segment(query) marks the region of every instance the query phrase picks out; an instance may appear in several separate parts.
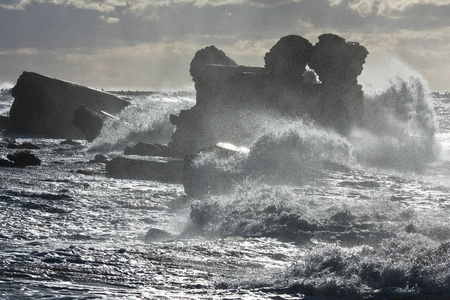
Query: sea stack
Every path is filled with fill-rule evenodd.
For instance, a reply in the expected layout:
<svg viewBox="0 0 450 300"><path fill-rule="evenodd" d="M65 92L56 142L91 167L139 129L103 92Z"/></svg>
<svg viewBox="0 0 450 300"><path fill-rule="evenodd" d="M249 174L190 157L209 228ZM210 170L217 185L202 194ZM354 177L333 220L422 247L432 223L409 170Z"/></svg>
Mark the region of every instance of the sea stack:
<svg viewBox="0 0 450 300"><path fill-rule="evenodd" d="M324 34L319 37L319 42L314 46L307 40L295 34L281 38L265 56L265 66L259 68L239 65L222 51L211 45L198 51L191 62L190 73L193 79L197 93L197 104L190 109L181 111L179 115L171 115L170 122L177 126L169 146L175 149L179 156L184 156L220 142L225 142L241 145L250 145L259 134L258 130L264 122L264 115L293 118L309 118L319 125L344 135L348 134L353 126L360 124L364 111L362 86L357 84L357 77L361 74L368 52L365 47L353 42L347 42L342 38L333 34Z"/></svg>

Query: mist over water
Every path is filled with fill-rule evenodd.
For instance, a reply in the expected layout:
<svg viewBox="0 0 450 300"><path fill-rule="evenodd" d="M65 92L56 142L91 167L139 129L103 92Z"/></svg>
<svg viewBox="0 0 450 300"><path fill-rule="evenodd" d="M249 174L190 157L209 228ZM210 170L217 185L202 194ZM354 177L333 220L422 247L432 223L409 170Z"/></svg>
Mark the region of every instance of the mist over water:
<svg viewBox="0 0 450 300"><path fill-rule="evenodd" d="M356 128L350 137L358 161L372 166L397 170L423 171L429 163L433 162L439 155L439 146L435 139L437 127L432 99L426 82L421 75L396 58L386 56L382 58L376 58L376 65L369 62L360 78L365 94L364 102L365 106L364 123L362 128Z"/></svg>
<svg viewBox="0 0 450 300"><path fill-rule="evenodd" d="M13 83L6 81L2 82L0 82L0 89L9 89L13 87L14 85Z"/></svg>
<svg viewBox="0 0 450 300"><path fill-rule="evenodd" d="M118 116L118 120L108 120L103 127L101 133L90 146L89 151L106 153L111 152L122 152L126 146L132 146L139 142L166 144L170 141L175 126L170 123L169 118L169 114L177 114L183 109L187 109L191 107L195 104L192 95L185 93L155 93L154 95L134 97L130 105L123 110Z"/></svg>

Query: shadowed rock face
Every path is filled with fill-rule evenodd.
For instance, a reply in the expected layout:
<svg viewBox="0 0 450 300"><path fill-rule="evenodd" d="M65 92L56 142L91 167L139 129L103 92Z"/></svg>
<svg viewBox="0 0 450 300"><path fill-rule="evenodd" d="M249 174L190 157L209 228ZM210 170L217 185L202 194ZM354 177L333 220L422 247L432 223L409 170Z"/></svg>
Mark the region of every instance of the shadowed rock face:
<svg viewBox="0 0 450 300"><path fill-rule="evenodd" d="M72 123L79 129L80 129L83 134L88 142L92 142L100 133L103 126L104 120L100 115L95 112L90 110L84 105L80 105L79 108L74 111L74 115Z"/></svg>
<svg viewBox="0 0 450 300"><path fill-rule="evenodd" d="M368 50L357 43L347 42L341 37L331 34L324 34L319 37L319 42L314 46L307 40L299 36L292 35L281 38L265 56L265 68L258 68L238 65L222 51L213 46L199 50L192 61L190 71L197 93L197 104L189 110L183 110L178 116L172 115L171 122L177 127L170 144L180 156L195 152L218 142L226 142L244 145L251 143L258 134L258 126L265 120L259 120L266 112L276 112L276 115L296 118L305 117L312 119L318 124L336 131L344 135L348 133L351 127L360 123L364 111L362 87L357 84L357 77L361 74ZM315 71L307 69L307 65Z"/></svg>
<svg viewBox="0 0 450 300"><path fill-rule="evenodd" d="M309 61L309 65L318 75L320 80L324 83L340 87L341 84L357 84L357 78L361 73L363 69L363 65L368 54L368 51L357 43L352 42L346 43L344 39L336 35L330 34L324 34L319 37L319 41L315 46L311 57Z"/></svg>
<svg viewBox="0 0 450 300"><path fill-rule="evenodd" d="M302 77L305 71L310 57L313 52L314 48L309 41L299 36L293 35L292 35L281 38L264 57L265 63L265 68L271 76L282 79L284 82L294 84L302 84Z"/></svg>
<svg viewBox="0 0 450 300"><path fill-rule="evenodd" d="M12 94L15 98L10 111L10 122L8 131L25 135L55 138L74 139L85 139L84 135L72 122L76 108L77 110L82 104L91 110L105 111L111 114L116 114L130 103L113 95L35 73L29 72L24 72L19 78L16 85L12 90Z"/></svg>

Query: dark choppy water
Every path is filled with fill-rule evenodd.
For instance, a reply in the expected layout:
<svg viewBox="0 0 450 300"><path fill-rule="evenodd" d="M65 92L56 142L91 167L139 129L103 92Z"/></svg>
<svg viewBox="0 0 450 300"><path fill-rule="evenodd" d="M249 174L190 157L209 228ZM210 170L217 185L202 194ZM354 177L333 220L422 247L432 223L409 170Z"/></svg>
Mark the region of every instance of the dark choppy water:
<svg viewBox="0 0 450 300"><path fill-rule="evenodd" d="M436 97L428 109L413 83L409 83L407 96L403 107L409 118L393 114L383 127L378 126L375 118L366 120L368 129L357 131L348 140L298 122L276 120L251 147L249 155L226 160L211 154L196 162L208 174L212 169L231 174L241 168L248 176L233 185L200 199L187 199L181 185L147 181L115 179L107 175L103 164L88 162L99 152L113 157L128 144L142 140L149 142L167 142L173 129L167 121L168 114L193 105L192 96L156 94L148 98L136 98L133 105L122 114L127 124L110 124L93 144L60 145L61 140L15 138L19 142L30 141L41 148L32 151L42 159L42 165L23 169L5 168L0 169L0 298L5 299L255 299L330 299L334 298L417 299L448 299L450 286L450 99ZM389 117L392 99L401 94L399 89L368 97L366 104L374 116L381 114ZM163 241L145 239L146 233L151 228L161 229L173 235ZM2 157L11 152L3 142L0 152ZM431 139L430 131L435 121L439 128ZM6 108L12 99L3 96L1 103Z"/></svg>

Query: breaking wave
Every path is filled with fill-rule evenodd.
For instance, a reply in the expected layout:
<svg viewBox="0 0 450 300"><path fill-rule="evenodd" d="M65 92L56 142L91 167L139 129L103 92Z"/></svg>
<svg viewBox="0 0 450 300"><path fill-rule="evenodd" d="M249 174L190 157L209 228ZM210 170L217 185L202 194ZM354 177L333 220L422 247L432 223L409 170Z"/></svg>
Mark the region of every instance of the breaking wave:
<svg viewBox="0 0 450 300"><path fill-rule="evenodd" d="M189 108L194 105L194 95L187 93L156 93L152 95L141 97L134 97L130 105L127 107L117 116L119 120L108 120L104 125L100 134L90 146L90 151L103 152L111 152L122 151L126 146L133 145L139 142L166 144L170 141L171 136L175 128L169 121L169 114L178 114L180 110Z"/></svg>
<svg viewBox="0 0 450 300"><path fill-rule="evenodd" d="M189 184L184 186L188 194L193 194L200 197L208 193L227 193L237 184L245 180L257 181L272 184L281 184L292 185L301 184L306 180L311 180L322 176L331 169L347 170L346 164L349 164L352 160L351 146L346 139L333 132L323 130L301 121L297 121L271 127L273 130L261 135L247 151L238 151L231 154L216 150L201 152L193 159L189 176Z"/></svg>
<svg viewBox="0 0 450 300"><path fill-rule="evenodd" d="M300 178L307 177L320 170L324 163L328 162L345 164L351 160L351 145L342 137L332 132L328 132L302 123L296 123L295 125L277 132L264 134L253 145L250 150L249 155L244 167L248 174L253 174L259 177L263 176L268 178L280 180L284 182L288 182L293 178Z"/></svg>
<svg viewBox="0 0 450 300"><path fill-rule="evenodd" d="M365 96L365 103L364 126L354 130L350 138L357 160L362 163L377 167L401 170L423 171L429 163L438 157L438 146L435 140L436 125L430 96L425 85L419 78L412 77L407 80L399 78L388 87L385 91L371 94Z"/></svg>

